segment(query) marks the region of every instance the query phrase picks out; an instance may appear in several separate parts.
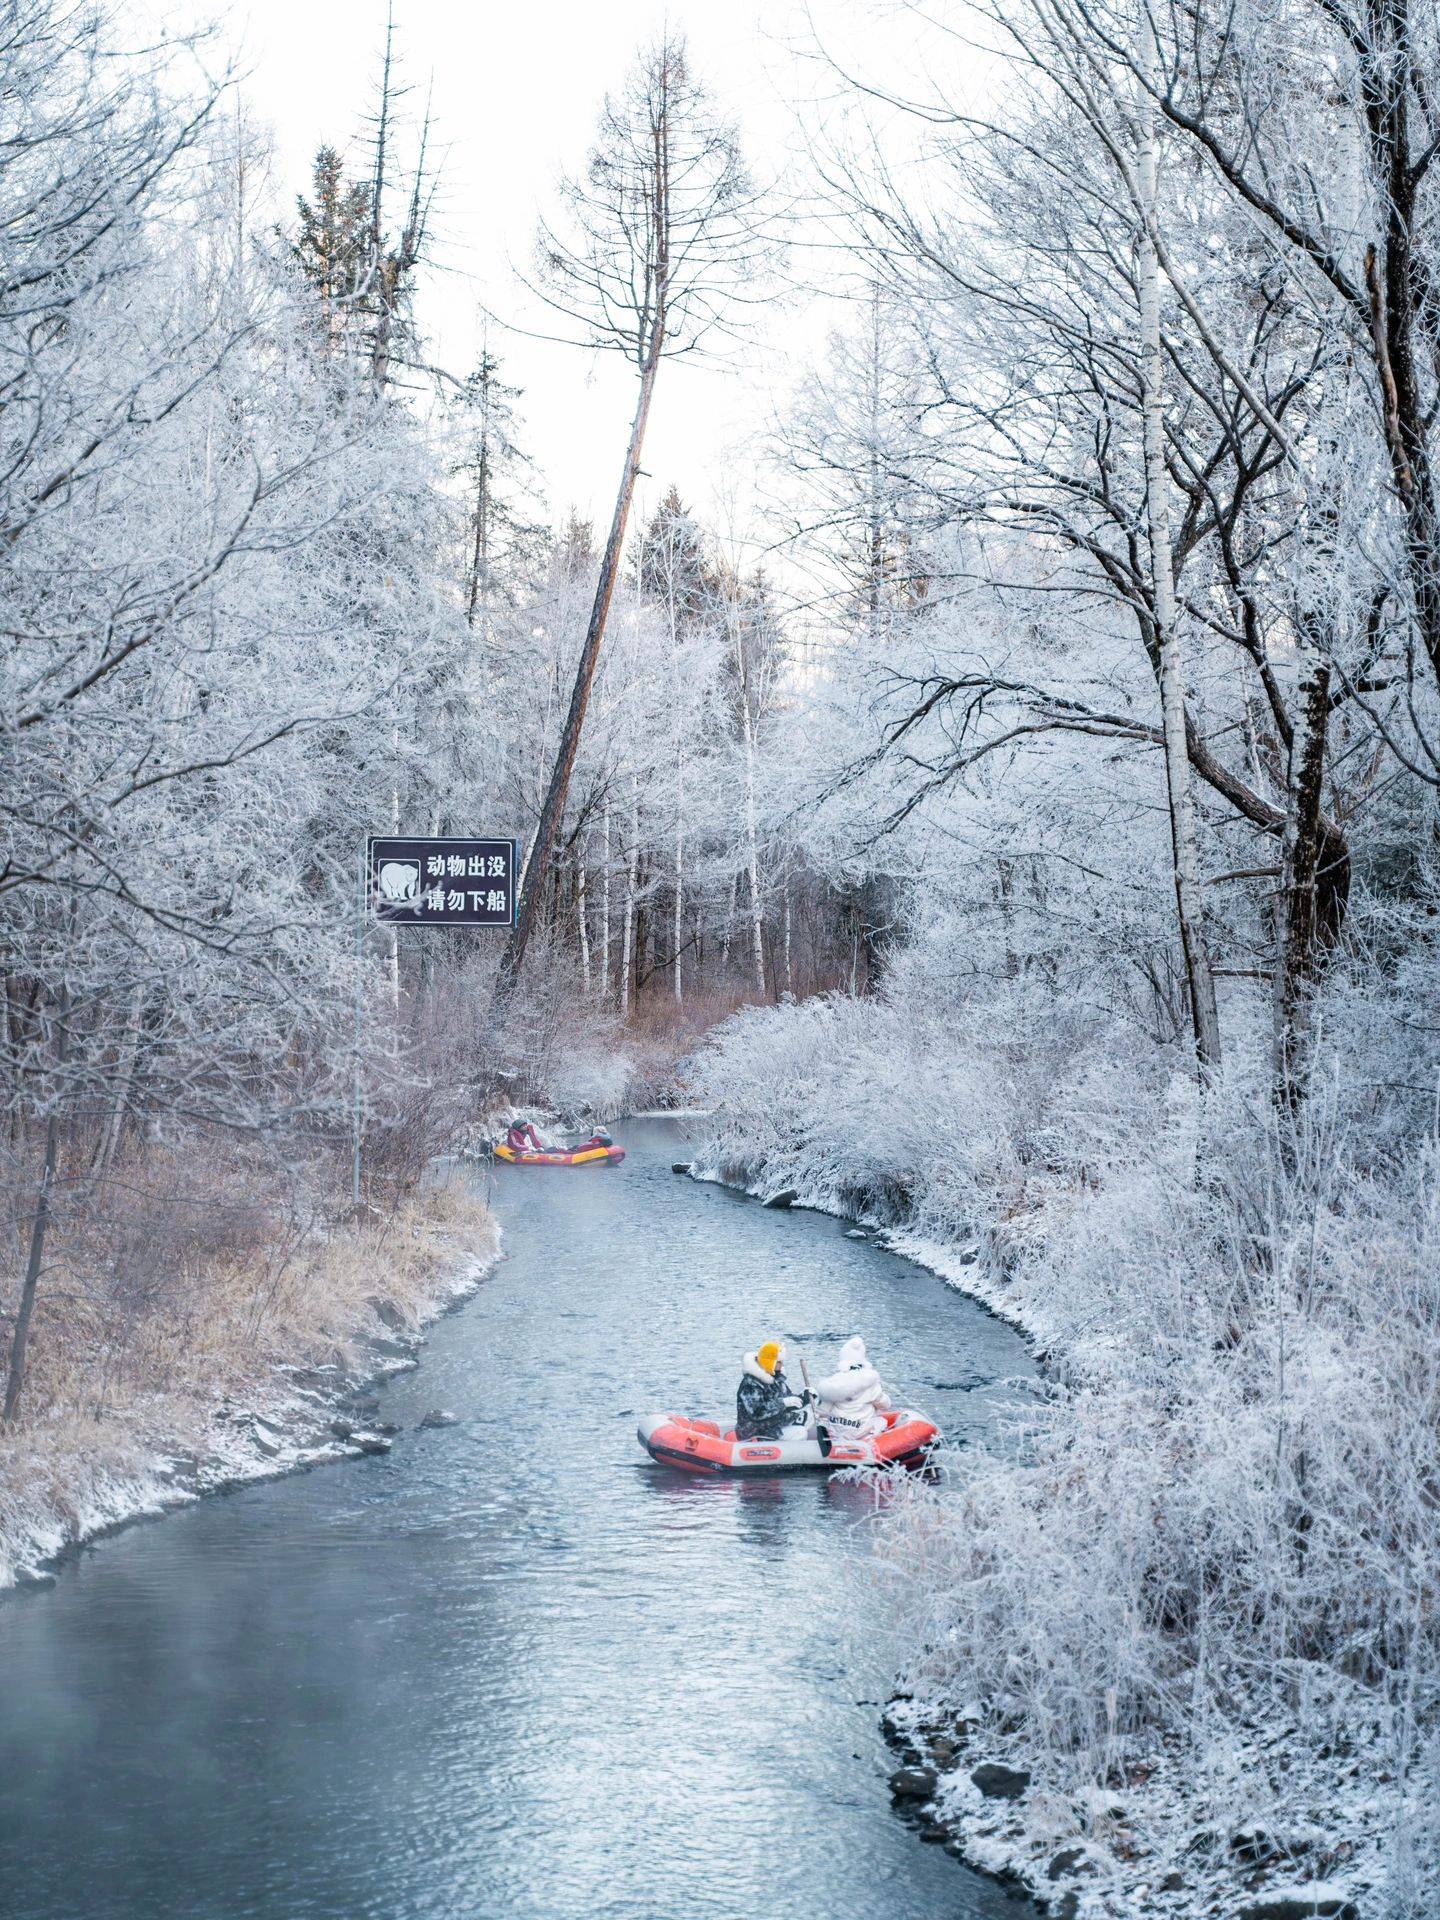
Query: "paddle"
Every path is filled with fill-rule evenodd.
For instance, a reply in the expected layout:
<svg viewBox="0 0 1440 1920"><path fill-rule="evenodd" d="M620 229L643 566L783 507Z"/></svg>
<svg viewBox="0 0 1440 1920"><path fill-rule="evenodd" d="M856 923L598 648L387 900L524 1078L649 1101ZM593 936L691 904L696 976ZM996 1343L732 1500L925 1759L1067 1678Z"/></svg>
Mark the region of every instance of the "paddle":
<svg viewBox="0 0 1440 1920"><path fill-rule="evenodd" d="M811 1389L807 1365L802 1355L799 1362L806 1393L809 1401L811 1420L813 1424L815 1437L823 1460L828 1458L831 1452L832 1442L830 1436L821 1427L818 1416L818 1407Z"/></svg>

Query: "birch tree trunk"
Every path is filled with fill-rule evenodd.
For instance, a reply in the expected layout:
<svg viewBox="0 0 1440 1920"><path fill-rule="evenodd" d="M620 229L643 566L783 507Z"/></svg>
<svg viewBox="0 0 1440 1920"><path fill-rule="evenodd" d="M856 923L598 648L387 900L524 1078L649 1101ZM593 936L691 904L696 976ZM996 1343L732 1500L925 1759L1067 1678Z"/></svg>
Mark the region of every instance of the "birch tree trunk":
<svg viewBox="0 0 1440 1920"><path fill-rule="evenodd" d="M612 853L611 801L607 787L603 810L602 843L602 881L600 959L600 987L602 996L608 998L611 981L610 949L611 945L612 883L611 869Z"/></svg>
<svg viewBox="0 0 1440 1920"><path fill-rule="evenodd" d="M398 1018L400 1007L400 968L398 930L392 921L387 930L388 953L387 960L392 1009ZM392 811L392 833L399 835L401 828L401 813L399 788L396 783L391 789ZM398 726L392 730L392 752L398 767L400 751L400 736Z"/></svg>
<svg viewBox="0 0 1440 1920"><path fill-rule="evenodd" d="M683 827L681 819L677 816L675 839L675 890L673 916L674 979L673 983L674 997L678 1009L684 1006L682 953L683 943L683 908L684 850Z"/></svg>
<svg viewBox="0 0 1440 1920"><path fill-rule="evenodd" d="M755 771L756 754L753 722L747 691L744 709L745 787L745 827L747 843L752 958L757 994L762 1001L766 996L766 974L763 941L763 909L760 887Z"/></svg>
<svg viewBox="0 0 1440 1920"><path fill-rule="evenodd" d="M1142 95L1136 173L1140 201L1137 264L1140 318L1143 427L1147 513L1177 914L1188 982L1196 1058L1203 1082L1213 1080L1221 1063L1221 1042L1215 988L1208 950L1198 851L1197 814L1186 734L1186 668L1184 632L1177 605L1170 517L1170 483L1165 454L1164 391L1158 259L1155 237L1157 194L1157 149L1154 105Z"/></svg>
<svg viewBox="0 0 1440 1920"><path fill-rule="evenodd" d="M728 968L732 942L739 884L738 874L732 874L721 946L721 972Z"/></svg>
<svg viewBox="0 0 1440 1920"><path fill-rule="evenodd" d="M591 957L587 913L587 866L583 852L577 849L576 862L577 866L576 907L578 938L583 989L588 999L591 986Z"/></svg>
<svg viewBox="0 0 1440 1920"><path fill-rule="evenodd" d="M626 864L625 898L620 966L620 1009L622 1018L628 1016L630 1007L633 952L636 866L638 851L638 802L632 776L632 794L631 825Z"/></svg>

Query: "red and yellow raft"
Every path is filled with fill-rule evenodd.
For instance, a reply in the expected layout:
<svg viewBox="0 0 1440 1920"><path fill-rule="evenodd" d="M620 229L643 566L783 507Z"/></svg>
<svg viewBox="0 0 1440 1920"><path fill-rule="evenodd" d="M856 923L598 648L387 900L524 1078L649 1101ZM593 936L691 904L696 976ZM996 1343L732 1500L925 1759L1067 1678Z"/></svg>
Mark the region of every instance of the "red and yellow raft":
<svg viewBox="0 0 1440 1920"><path fill-rule="evenodd" d="M835 1468L865 1466L919 1466L939 1433L935 1424L916 1412L894 1409L884 1412L884 1429L857 1440L835 1440L825 1453L817 1437L809 1433L776 1439L738 1440L733 1429L725 1433L716 1422L669 1414L648 1415L637 1427L637 1437L656 1462L698 1472L729 1474L762 1474L801 1468Z"/></svg>
<svg viewBox="0 0 1440 1920"><path fill-rule="evenodd" d="M492 1150L494 1158L509 1164L533 1166L569 1167L593 1164L618 1164L625 1159L625 1150L611 1142L604 1142L597 1139L570 1149L550 1149L539 1151L527 1148L517 1151L501 1140Z"/></svg>

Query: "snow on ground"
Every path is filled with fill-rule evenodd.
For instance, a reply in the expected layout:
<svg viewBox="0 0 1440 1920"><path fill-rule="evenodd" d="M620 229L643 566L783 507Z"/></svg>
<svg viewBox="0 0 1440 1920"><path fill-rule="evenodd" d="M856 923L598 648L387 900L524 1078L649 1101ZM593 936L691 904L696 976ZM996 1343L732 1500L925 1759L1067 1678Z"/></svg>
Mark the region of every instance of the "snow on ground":
<svg viewBox="0 0 1440 1920"><path fill-rule="evenodd" d="M1439 1826L1424 1627L1434 1519L1408 1478L1433 1442L1424 1424L1433 1356L1435 1185L1421 1163L1413 1187L1336 1174L1314 1199L1273 1179L1238 1096L1212 1120L1228 1130L1224 1181L1196 1184L1188 1113L1161 1081L1150 1091L1107 1068L1102 1105L1093 1068L1077 1048L1072 1082L1014 1092L984 1058L984 1034L936 1040L925 1008L838 1004L737 1019L699 1077L718 1117L691 1170L773 1204L808 1206L845 1219L1018 1326L1050 1363L1015 1460L959 1458L941 1484L902 1492L887 1513L898 1631L911 1651L892 1730L913 1778L899 1800L928 1834L983 1869L1022 1882L1047 1909L1070 1920L1291 1920L1342 1915L1374 1920L1434 1914ZM1011 1098L1029 1133L1022 1163L998 1099L954 1095L960 1077ZM1274 1266L1240 1282L1232 1249L1249 1245L1261 1219ZM1063 1117L1077 1084L1091 1104L1083 1126ZM1326 1167L1352 1149L1333 1122ZM1022 1777L1010 1799L985 1767ZM1413 1676L1412 1705L1385 1675ZM1253 1193L1265 1203L1232 1228Z"/></svg>

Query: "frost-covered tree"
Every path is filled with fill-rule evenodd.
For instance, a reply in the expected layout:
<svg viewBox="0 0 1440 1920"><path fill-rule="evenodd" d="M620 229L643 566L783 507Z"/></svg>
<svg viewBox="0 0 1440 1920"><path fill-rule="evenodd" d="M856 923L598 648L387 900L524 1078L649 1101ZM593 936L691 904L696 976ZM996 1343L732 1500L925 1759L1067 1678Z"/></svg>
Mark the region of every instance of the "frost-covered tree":
<svg viewBox="0 0 1440 1920"><path fill-rule="evenodd" d="M535 517L537 482L532 463L519 446L517 404L522 391L502 380L500 359L485 345L475 368L451 400L460 444L454 472L464 488L467 525L464 588L466 619L471 628L484 625L485 614L496 595L509 595L533 568L541 543L541 529Z"/></svg>
<svg viewBox="0 0 1440 1920"><path fill-rule="evenodd" d="M358 821L382 819L397 778L396 703L432 681L458 614L441 593L436 564L450 521L429 451L406 414L376 393L367 368L335 366L305 277L258 245L257 168L208 94L194 101L151 52L129 57L100 13L35 4L14 22L0 189L10 246L0 304L4 423L4 781L0 788L0 908L3 913L8 1181L21 1223L21 1274L9 1351L7 1415L17 1413L49 1224L107 1176L123 1139L218 1127L249 1139L322 1136L353 1050L330 1016L351 978Z"/></svg>
<svg viewBox="0 0 1440 1920"><path fill-rule="evenodd" d="M738 301L753 296L767 249L757 196L741 158L738 137L693 74L683 39L667 34L641 56L621 92L606 99L585 174L564 184L562 222L542 225L537 250L543 295L583 345L624 356L638 376L637 402L593 603L544 805L530 846L515 927L501 962L494 1010L498 1027L533 931L562 817L617 579L656 379L663 359L697 351L731 324Z"/></svg>

